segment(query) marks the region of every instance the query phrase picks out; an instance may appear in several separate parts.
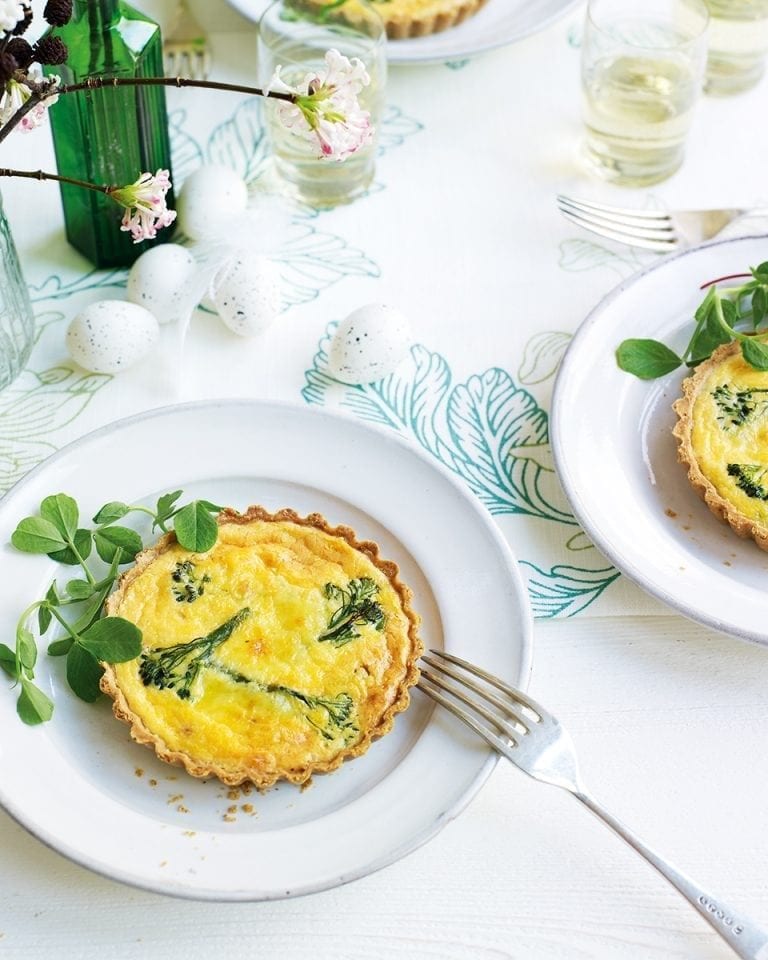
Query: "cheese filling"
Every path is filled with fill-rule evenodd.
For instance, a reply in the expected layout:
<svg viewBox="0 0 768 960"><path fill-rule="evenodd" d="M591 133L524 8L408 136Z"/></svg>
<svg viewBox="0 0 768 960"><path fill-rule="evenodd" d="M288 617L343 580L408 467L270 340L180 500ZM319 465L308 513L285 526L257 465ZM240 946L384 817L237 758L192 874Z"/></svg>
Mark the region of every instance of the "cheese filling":
<svg viewBox="0 0 768 960"><path fill-rule="evenodd" d="M768 522L768 373L759 371L748 365L739 352L716 365L700 386L693 406L691 440L693 451L700 469L722 498L730 503L745 517L764 523Z"/></svg>
<svg viewBox="0 0 768 960"><path fill-rule="evenodd" d="M136 623L143 632L143 652L136 660L114 666L115 677L129 707L168 749L226 767L242 765L267 772L298 769L330 758L359 740L391 704L406 672L410 653L409 624L398 594L382 571L361 551L321 530L285 521L222 525L217 544L207 554L191 555L176 544L163 552L128 586L115 613Z"/></svg>

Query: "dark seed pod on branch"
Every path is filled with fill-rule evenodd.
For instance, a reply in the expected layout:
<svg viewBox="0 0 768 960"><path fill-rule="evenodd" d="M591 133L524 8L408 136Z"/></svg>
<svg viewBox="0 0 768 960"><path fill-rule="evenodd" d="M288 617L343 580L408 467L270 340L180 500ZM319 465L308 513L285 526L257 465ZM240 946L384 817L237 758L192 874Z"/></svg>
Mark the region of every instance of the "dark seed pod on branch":
<svg viewBox="0 0 768 960"><path fill-rule="evenodd" d="M13 56L6 51L0 53L0 87L11 79L18 68L17 62Z"/></svg>
<svg viewBox="0 0 768 960"><path fill-rule="evenodd" d="M22 34L27 30L31 23L33 18L33 12L30 5L25 5L24 10L25 11L24 16L16 25L10 33L17 36Z"/></svg>
<svg viewBox="0 0 768 960"><path fill-rule="evenodd" d="M29 43L24 39L20 37L14 37L9 42L4 52L11 56L15 62L18 68L24 70L33 62L34 56L33 50Z"/></svg>
<svg viewBox="0 0 768 960"><path fill-rule="evenodd" d="M43 38L34 46L33 53L34 60L44 65L58 65L66 62L68 55L68 51L66 46L60 38L55 36L48 36Z"/></svg>
<svg viewBox="0 0 768 960"><path fill-rule="evenodd" d="M72 0L48 0L44 9L43 16L48 23L53 26L62 26L68 23L72 14Z"/></svg>

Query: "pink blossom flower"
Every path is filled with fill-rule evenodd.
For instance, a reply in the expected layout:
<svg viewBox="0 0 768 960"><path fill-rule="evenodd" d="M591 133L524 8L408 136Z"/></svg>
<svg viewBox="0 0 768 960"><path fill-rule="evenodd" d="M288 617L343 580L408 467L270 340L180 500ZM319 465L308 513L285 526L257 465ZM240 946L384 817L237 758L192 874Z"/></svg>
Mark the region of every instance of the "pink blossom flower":
<svg viewBox="0 0 768 960"><path fill-rule="evenodd" d="M169 171L160 169L153 177L150 173L143 173L135 183L125 186L110 189L109 194L113 199L125 208L120 229L131 233L134 243L155 238L159 229L169 226L176 218L176 212L166 207L166 195L171 186Z"/></svg>
<svg viewBox="0 0 768 960"><path fill-rule="evenodd" d="M24 5L20 0L0 0L0 36L3 36L2 32L8 32L12 31L20 21L24 19L26 12Z"/></svg>
<svg viewBox="0 0 768 960"><path fill-rule="evenodd" d="M38 103L27 113L22 118L17 127L23 132L28 132L38 127L44 122L48 108L55 104L59 95L55 92L61 82L59 77L55 76L43 80L42 76L38 76L31 70L28 79L45 84L47 89L51 91L50 95ZM0 127L4 126L16 112L22 106L27 102L32 94L31 88L25 83L12 79L7 82L4 92L0 100Z"/></svg>
<svg viewBox="0 0 768 960"><path fill-rule="evenodd" d="M281 77L282 68L278 66L267 88L269 90L292 93L295 102L276 101L276 111L281 122L291 132L313 143L320 157L342 161L372 141L374 131L369 112L361 107L358 97L362 89L370 83L370 78L363 63L357 57L351 60L332 48L325 55L326 70L307 74L297 86L291 88Z"/></svg>

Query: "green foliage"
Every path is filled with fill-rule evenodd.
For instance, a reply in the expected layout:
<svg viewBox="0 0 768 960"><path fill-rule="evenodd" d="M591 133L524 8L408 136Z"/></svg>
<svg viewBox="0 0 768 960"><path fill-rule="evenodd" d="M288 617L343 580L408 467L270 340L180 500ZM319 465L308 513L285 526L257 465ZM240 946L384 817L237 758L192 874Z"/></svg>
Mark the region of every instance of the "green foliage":
<svg viewBox="0 0 768 960"><path fill-rule="evenodd" d="M683 361L674 352L661 342L651 339L627 339L620 344L616 351L617 363L621 369L643 379L654 379L665 375L680 366Z"/></svg>
<svg viewBox="0 0 768 960"><path fill-rule="evenodd" d="M93 517L94 529L79 527L80 510L74 498L62 492L48 496L41 502L38 515L22 518L11 537L12 546L23 552L46 555L53 561L80 567L84 576L69 579L62 594L53 581L42 600L34 601L22 614L17 625L14 649L0 643L0 667L19 688L17 711L24 723L35 724L51 719L53 703L33 682L38 653L36 640L28 622L34 612L40 638L48 631L54 619L64 630L64 635L53 640L46 650L51 657L67 656L66 673L69 685L79 698L91 702L100 696L101 662L121 662L137 658L141 652L141 632L135 625L120 617L102 617L103 604L112 589L121 565L132 562L143 547L141 536L131 527L116 524L131 513L140 512L152 517L152 527L167 530L167 524L176 517L179 544L196 552L212 548L219 532L215 516L222 508L206 500L197 500L178 508L181 490L160 496L156 509L114 501L106 502ZM97 572L88 562L94 547L99 560L110 566ZM203 578L196 588L202 593Z"/></svg>
<svg viewBox="0 0 768 960"><path fill-rule="evenodd" d="M746 282L734 287L727 287L721 292L717 284L708 285L707 293L694 314L695 327L687 345L680 357L659 341L631 339L623 341L616 350L616 359L620 368L642 379L653 379L664 376L683 364L694 366L708 358L718 346L736 340L740 342L742 354L746 362L759 371L768 371L768 345L753 334L768 334L764 321L768 316L768 265L763 264L740 276L749 278ZM738 327L748 327L749 333L742 332Z"/></svg>
<svg viewBox="0 0 768 960"><path fill-rule="evenodd" d="M174 528L179 544L186 549L195 552L204 552L211 549L216 542L218 534L218 525L214 515L223 508L202 500L195 500L177 512L175 516Z"/></svg>

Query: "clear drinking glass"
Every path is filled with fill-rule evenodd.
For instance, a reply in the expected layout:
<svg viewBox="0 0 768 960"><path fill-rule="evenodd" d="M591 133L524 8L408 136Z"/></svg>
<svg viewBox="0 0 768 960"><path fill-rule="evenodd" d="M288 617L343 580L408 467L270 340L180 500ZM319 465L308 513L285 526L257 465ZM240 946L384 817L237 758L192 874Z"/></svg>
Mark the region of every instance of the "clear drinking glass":
<svg viewBox="0 0 768 960"><path fill-rule="evenodd" d="M582 53L582 83L586 132L586 155L592 169L604 178L625 185L648 185L667 178L680 166L695 103L702 88L707 45L708 12L704 0L643 0L643 4L620 0L589 0Z"/></svg>
<svg viewBox="0 0 768 960"><path fill-rule="evenodd" d="M262 16L259 27L258 77L260 85L267 85L277 65L282 66L281 77L288 85L298 83L309 73L325 68L324 55L330 49L335 49L349 58L358 57L365 66L372 82L362 90L359 99L362 107L370 112L375 134L372 142L342 162L318 158L312 144L288 130L277 119L275 102L265 101L266 124L277 170L293 192L315 207L328 207L348 202L365 193L373 178L378 135L384 104L387 69L385 48L386 34L381 17L363 0L277 0Z"/></svg>
<svg viewBox="0 0 768 960"><path fill-rule="evenodd" d="M705 0L710 14L709 47L706 71L705 91L709 94L724 95L740 92L754 86L763 77L768 51L768 0Z"/></svg>
<svg viewBox="0 0 768 960"><path fill-rule="evenodd" d="M34 341L34 319L27 286L22 275L19 260L7 220L4 215L0 196L0 389L5 388L21 373L29 357Z"/></svg>

